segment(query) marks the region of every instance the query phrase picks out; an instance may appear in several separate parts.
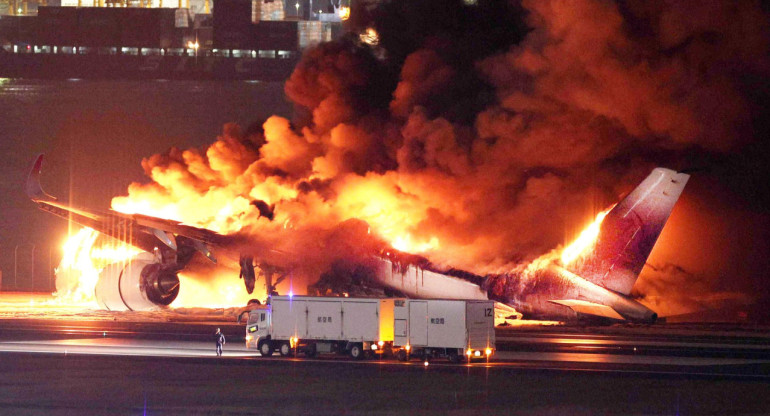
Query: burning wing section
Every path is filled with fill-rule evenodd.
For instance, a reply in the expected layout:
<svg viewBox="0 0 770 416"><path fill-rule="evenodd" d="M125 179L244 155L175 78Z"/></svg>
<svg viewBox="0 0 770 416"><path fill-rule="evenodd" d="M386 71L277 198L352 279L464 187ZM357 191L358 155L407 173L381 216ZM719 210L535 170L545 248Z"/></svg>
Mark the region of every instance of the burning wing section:
<svg viewBox="0 0 770 416"><path fill-rule="evenodd" d="M39 155L30 171L26 184L26 193L42 210L92 229L145 251L127 262L116 263L105 268L100 275L95 291L96 299L100 306L110 310L140 310L169 305L179 293L179 281L177 273L189 263L195 253L199 252L211 261L217 262L209 247L219 244L223 237L213 231L187 226L174 221L135 214L126 214L115 212L99 212L75 208L61 202L44 192L40 184L40 177L43 155Z"/></svg>
<svg viewBox="0 0 770 416"><path fill-rule="evenodd" d="M581 300L552 300L553 303L569 307L576 312L588 315L604 317L610 319L622 320L625 319L612 308L608 306L592 302Z"/></svg>

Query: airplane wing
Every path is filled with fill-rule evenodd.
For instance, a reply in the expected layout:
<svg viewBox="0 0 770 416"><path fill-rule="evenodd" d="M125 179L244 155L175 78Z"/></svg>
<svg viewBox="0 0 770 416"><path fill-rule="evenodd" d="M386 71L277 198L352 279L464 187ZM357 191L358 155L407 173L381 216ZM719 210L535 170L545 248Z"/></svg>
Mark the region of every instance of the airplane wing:
<svg viewBox="0 0 770 416"><path fill-rule="evenodd" d="M569 307L578 314L582 314L618 320L625 320L625 318L612 308L608 306L588 301L571 299L565 300L550 300L550 302Z"/></svg>
<svg viewBox="0 0 770 416"><path fill-rule="evenodd" d="M43 210L127 243L149 252L160 249L162 254L170 251L184 259L188 260L196 251L201 253L212 262L216 263L216 259L209 247L221 245L226 237L210 230L185 225L175 221L138 214L126 214L114 211L105 212L75 208L61 202L43 190L40 181L43 158L42 153L37 158L28 176L25 188L28 196Z"/></svg>
<svg viewBox="0 0 770 416"><path fill-rule="evenodd" d="M167 306L175 299L179 292L179 280L177 274L189 264L196 252L203 254L210 261L216 263L217 259L212 252L212 248L216 249L227 258L232 258L232 247L237 244L237 239L208 230L183 224L177 221L136 214L127 214L114 211L101 211L76 208L60 201L43 190L40 183L43 154L36 159L28 176L25 187L27 195L43 210L139 248L151 254L140 254L128 262L105 268L100 276L95 289L95 297L98 304L107 310L144 310ZM248 292L253 293L256 277L252 257L241 257L241 274Z"/></svg>

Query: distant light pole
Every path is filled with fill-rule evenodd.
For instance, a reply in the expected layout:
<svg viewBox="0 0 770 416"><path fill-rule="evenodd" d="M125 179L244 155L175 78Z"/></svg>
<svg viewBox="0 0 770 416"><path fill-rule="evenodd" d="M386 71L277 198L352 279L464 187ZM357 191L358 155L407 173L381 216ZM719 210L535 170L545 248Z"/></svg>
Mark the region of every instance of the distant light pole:
<svg viewBox="0 0 770 416"><path fill-rule="evenodd" d="M299 19L299 6L300 8L299 2L297 2L295 3L296 13L296 14Z"/></svg>

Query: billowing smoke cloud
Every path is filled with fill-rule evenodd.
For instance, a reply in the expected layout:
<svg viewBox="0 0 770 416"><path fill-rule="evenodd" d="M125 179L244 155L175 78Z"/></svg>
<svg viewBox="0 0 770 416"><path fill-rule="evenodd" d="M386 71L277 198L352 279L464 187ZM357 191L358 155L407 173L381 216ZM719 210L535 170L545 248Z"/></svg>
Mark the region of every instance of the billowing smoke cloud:
<svg viewBox="0 0 770 416"><path fill-rule="evenodd" d="M525 0L520 4L480 0L472 5L459 1L427 0L419 2L391 1L352 19L351 34L308 51L284 87L297 110L294 121L274 116L264 122L263 131L245 135L237 126L227 125L219 139L207 149L172 150L142 162L152 183L131 185L126 196L113 200L116 209L162 216L244 237L256 255L268 256L270 252L304 253L291 261L307 283L330 268L333 258L355 253L363 235L371 235L405 251L421 253L440 266L465 269L479 274L505 272L569 241L592 217L632 188L657 164L676 169L720 165L759 140L768 110L760 105L768 87L756 88L769 73L767 15L757 2L558 0ZM678 292L693 296L715 290L733 290L722 282L722 273L706 269L691 288L692 274L670 272L691 267L660 265L677 262L676 253L655 251L650 261L658 266L642 274L638 296L676 304ZM374 28L380 37L375 47L362 42L355 32ZM677 289L665 301L665 291L650 281L662 276ZM265 216L265 207L273 207L274 219ZM730 210L727 203L714 208Z"/></svg>

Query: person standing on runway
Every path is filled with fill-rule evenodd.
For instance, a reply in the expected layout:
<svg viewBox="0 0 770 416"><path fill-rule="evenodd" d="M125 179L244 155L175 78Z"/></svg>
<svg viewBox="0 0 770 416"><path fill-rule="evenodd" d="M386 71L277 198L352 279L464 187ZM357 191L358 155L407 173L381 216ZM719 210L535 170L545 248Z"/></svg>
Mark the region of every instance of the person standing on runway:
<svg viewBox="0 0 770 416"><path fill-rule="evenodd" d="M217 328L215 335L216 345L216 352L217 356L221 356L223 352L223 346L226 342L225 337L222 332L221 334L220 328Z"/></svg>

